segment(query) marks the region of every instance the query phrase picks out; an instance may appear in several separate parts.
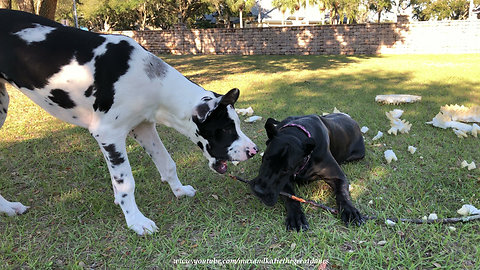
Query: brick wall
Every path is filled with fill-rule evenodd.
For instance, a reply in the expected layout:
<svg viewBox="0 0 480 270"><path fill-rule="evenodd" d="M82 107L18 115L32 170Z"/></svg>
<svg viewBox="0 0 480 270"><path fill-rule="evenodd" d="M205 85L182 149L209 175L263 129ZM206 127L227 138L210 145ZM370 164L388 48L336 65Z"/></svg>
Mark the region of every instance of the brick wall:
<svg viewBox="0 0 480 270"><path fill-rule="evenodd" d="M163 31L123 31L115 32L132 37L143 46L152 52L158 54L241 54L245 55L260 54L401 54L476 53L480 53L480 21L408 22L407 17L399 16L397 23L341 25L305 26L261 28L227 29L179 29Z"/></svg>

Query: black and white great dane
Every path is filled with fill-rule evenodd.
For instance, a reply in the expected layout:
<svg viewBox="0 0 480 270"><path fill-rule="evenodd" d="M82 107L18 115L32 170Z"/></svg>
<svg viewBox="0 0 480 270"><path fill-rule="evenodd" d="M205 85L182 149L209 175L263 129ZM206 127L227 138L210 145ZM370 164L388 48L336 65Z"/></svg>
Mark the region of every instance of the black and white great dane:
<svg viewBox="0 0 480 270"><path fill-rule="evenodd" d="M316 180L322 179L333 188L341 218L347 224L351 222L359 225L364 222L364 218L351 202L349 192L349 183L339 164L345 162L363 158L365 154L364 140L358 125L350 116L342 113L335 113L324 116L312 115L289 117L280 122L269 117L265 125L268 138L266 147L258 176L250 182L252 191L268 206L272 206L277 202L280 190L294 195L294 188L296 183L301 184ZM299 202L286 199L285 204L287 212L286 225L288 230L308 230L308 224Z"/></svg>
<svg viewBox="0 0 480 270"><path fill-rule="evenodd" d="M174 128L199 146L209 163L209 167L219 173L226 173L228 161L244 161L257 153L256 145L241 131L239 118L233 107L239 96L239 89L233 89L223 96L207 90L187 79L176 70L129 38L121 35L105 35L67 27L50 20L24 12L1 9L0 14L0 128L6 119L9 99L4 83L11 84L55 117L68 122L88 129L98 143L107 163L114 191L115 203L119 204L125 216L127 226L139 234L151 233L157 230L155 223L142 214L135 203L134 192L135 184L126 150L126 136L132 136L152 158L163 180L168 182L175 196L193 196L196 191L189 185L183 186L178 178L175 164L158 136L155 123L160 123ZM23 213L28 207L16 202L9 202L0 195L0 211L12 215Z"/></svg>

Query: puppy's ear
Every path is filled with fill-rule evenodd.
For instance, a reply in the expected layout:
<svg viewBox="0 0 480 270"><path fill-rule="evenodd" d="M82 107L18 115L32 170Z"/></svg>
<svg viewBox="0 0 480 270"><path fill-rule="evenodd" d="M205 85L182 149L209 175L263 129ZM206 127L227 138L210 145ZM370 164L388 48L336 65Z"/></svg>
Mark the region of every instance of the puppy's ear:
<svg viewBox="0 0 480 270"><path fill-rule="evenodd" d="M202 99L202 103L201 103L194 108L192 116L192 120L196 123L201 123L205 122L209 115L217 108L219 103L218 99L209 97L205 97L203 98Z"/></svg>
<svg viewBox="0 0 480 270"><path fill-rule="evenodd" d="M308 138L303 141L302 145L305 155L309 155L312 152L316 145L315 140L312 138Z"/></svg>
<svg viewBox="0 0 480 270"><path fill-rule="evenodd" d="M270 140L277 135L277 127L280 122L272 118L268 118L265 124L265 128L267 133L268 139Z"/></svg>
<svg viewBox="0 0 480 270"><path fill-rule="evenodd" d="M240 90L236 88L233 88L227 93L221 97L220 104L227 105L231 105L233 106L234 104L238 99L240 92Z"/></svg>

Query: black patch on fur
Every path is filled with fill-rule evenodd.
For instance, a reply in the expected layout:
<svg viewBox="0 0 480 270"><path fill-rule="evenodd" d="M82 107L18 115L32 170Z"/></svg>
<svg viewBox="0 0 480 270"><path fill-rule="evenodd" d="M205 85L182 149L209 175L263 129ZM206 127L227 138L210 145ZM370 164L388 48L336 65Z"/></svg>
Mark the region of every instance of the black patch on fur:
<svg viewBox="0 0 480 270"><path fill-rule="evenodd" d="M119 165L126 161L125 160L122 156L122 154L116 150L116 148L114 144L110 144L106 146L104 146L105 151L108 153L108 157L110 161L113 165ZM123 183L123 180L122 181Z"/></svg>
<svg viewBox="0 0 480 270"><path fill-rule="evenodd" d="M202 143L200 142L197 143L197 144L201 149L203 152L204 147Z"/></svg>
<svg viewBox="0 0 480 270"><path fill-rule="evenodd" d="M93 107L95 111L108 112L113 104L115 92L114 83L117 82L120 77L126 73L129 68L128 62L133 48L127 41L123 40L117 44L111 43L107 44L106 47L107 51L103 55L96 57L94 78L96 91L92 94L96 97Z"/></svg>
<svg viewBox="0 0 480 270"><path fill-rule="evenodd" d="M194 119L194 121L200 121L204 119L209 112L211 108L210 107L208 103L203 103L199 105L196 108L197 116L201 119Z"/></svg>
<svg viewBox="0 0 480 270"><path fill-rule="evenodd" d="M220 160L229 160L228 153L228 149L232 144L235 141L239 138L239 136L236 130L234 121L229 117L226 105L220 104L216 109L211 112L204 122L194 121L198 128L198 134L208 141L208 144L205 146L210 156Z"/></svg>
<svg viewBox="0 0 480 270"><path fill-rule="evenodd" d="M84 92L85 97L90 97L92 95L94 88L94 87L92 84L85 92L85 94Z"/></svg>
<svg viewBox="0 0 480 270"><path fill-rule="evenodd" d="M167 65L164 61L153 55L149 55L148 59L146 59L144 70L149 79L153 79L159 77L165 77L168 66Z"/></svg>
<svg viewBox="0 0 480 270"><path fill-rule="evenodd" d="M15 84L21 88L26 88L32 90L35 88L44 88L47 84L50 77L60 71L62 67L70 63L75 58L81 66L82 65L92 60L94 55L93 50L102 44L105 40L105 38L96 33L65 26L51 20L25 12L1 9L0 12L0 51L3 52L0 56L0 70L8 77L8 81ZM13 34L25 29L35 27L35 24L56 28L49 33L44 41L27 43L17 35Z"/></svg>
<svg viewBox="0 0 480 270"><path fill-rule="evenodd" d="M51 96L48 97L59 106L65 109L71 109L75 107L76 105L67 92L61 89L55 89L50 91Z"/></svg>
<svg viewBox="0 0 480 270"><path fill-rule="evenodd" d="M127 194L123 194L122 197L123 198L127 197Z"/></svg>

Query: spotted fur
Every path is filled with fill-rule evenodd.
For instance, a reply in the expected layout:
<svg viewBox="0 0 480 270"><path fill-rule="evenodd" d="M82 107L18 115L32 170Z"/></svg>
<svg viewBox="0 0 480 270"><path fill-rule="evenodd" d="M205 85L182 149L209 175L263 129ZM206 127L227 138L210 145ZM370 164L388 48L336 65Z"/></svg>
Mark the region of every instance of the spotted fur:
<svg viewBox="0 0 480 270"><path fill-rule="evenodd" d="M183 186L178 178L175 164L162 143L156 130L157 122L174 128L192 140L202 151L211 169L224 174L227 160L246 160L257 152L255 144L241 131L239 119L233 107L239 95L239 89L233 89L224 95L208 91L187 79L176 70L128 37L117 35L104 35L68 27L41 17L20 11L0 10L0 128L6 118L9 101L5 83L11 84L55 117L88 129L98 143L107 163L114 191L115 203L119 204L124 214L128 226L139 234L150 233L157 230L155 223L143 215L136 204L134 194L135 183L126 152L125 140L128 135L132 136L152 158L163 180L168 182L175 196L193 196L196 191L190 186ZM9 202L0 196L0 211L9 214L21 214L28 208L21 204Z"/></svg>

